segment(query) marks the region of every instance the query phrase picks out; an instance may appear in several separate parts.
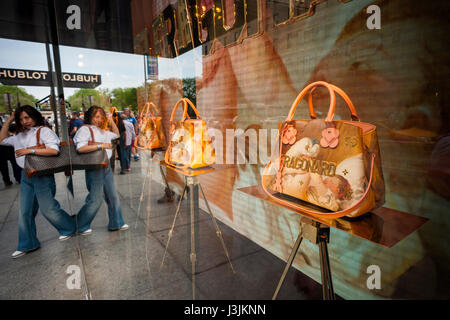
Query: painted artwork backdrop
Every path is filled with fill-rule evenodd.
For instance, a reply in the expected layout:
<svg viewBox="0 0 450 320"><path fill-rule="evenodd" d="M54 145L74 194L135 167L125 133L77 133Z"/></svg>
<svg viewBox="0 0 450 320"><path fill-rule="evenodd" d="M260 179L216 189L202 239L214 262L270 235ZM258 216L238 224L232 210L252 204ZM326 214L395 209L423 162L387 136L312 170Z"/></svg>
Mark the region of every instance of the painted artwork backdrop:
<svg viewBox="0 0 450 320"><path fill-rule="evenodd" d="M298 234L300 216L252 197L236 189L260 184L262 171L268 161L267 157L259 157L256 164L247 164L251 148L266 147L270 150L271 130L285 119L296 96L308 84L322 79L341 88L350 96L362 121L371 123L377 126L386 191L385 207L429 218L427 223L391 248L386 248L332 228L329 252L335 292L346 299L387 298L449 298L450 191L449 76L450 61L448 39L450 4L445 0L428 2L416 0L291 1L276 1L155 1L152 20L166 28L162 34L155 31L149 41L158 41L158 56L172 59L181 76L151 81L145 94L141 89L139 100L141 104L146 98L159 106L168 138L169 119L174 103L187 93L185 75L192 64L201 63L201 72L195 72L195 103L202 117L207 120L208 126L221 132L225 143L227 129L242 138L250 128L257 131L256 143L247 143L247 151L237 148L236 144L227 144L222 156L245 159L231 168L206 175L200 178L210 204L218 219L285 261ZM320 283L319 247L304 241L293 265ZM329 99L327 91L321 89L314 92L314 105L319 117L325 118ZM367 288L367 267L377 264L381 270L381 289L371 290ZM366 10L371 4L380 9L381 29L369 29L367 20L373 15ZM350 119L350 115L342 100L338 98L335 119ZM195 20L190 30L185 14L195 12L196 8L201 8L202 24ZM307 105L302 101L293 119L308 119ZM174 19L168 24L161 15L170 5L175 11ZM182 185L182 178L171 173L168 178L174 187ZM192 48L201 46L202 52L194 55ZM180 58L192 53L192 62ZM248 9L246 14L239 10L245 3ZM257 129L269 129L267 137L262 136L263 131ZM176 10L184 10L184 25L182 15ZM231 15L232 8L239 11ZM153 177L161 182L160 176Z"/></svg>

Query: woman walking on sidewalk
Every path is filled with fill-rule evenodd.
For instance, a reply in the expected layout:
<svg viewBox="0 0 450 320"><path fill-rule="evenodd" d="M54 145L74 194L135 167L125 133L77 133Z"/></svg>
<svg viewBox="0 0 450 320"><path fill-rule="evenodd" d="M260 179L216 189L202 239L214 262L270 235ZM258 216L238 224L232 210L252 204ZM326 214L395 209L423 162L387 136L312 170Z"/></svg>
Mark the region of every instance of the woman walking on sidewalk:
<svg viewBox="0 0 450 320"><path fill-rule="evenodd" d="M101 206L103 200L102 193L104 194L108 209L108 215L109 219L108 230L112 231L128 229L128 225L123 222L121 206L119 197L115 187L113 173L110 167L97 170L85 170L86 186L89 192L84 204L77 216L78 232L83 235L87 235L92 233L91 224ZM102 149L105 149L109 159L112 155L112 145L111 141L119 137L119 132L117 127L111 117L107 118L104 110L100 107L96 106L92 106L85 114L85 125L79 129L73 139L79 153L87 153ZM92 140L91 129L95 140L97 144L91 145L88 143ZM105 130L109 124L113 132Z"/></svg>
<svg viewBox="0 0 450 320"><path fill-rule="evenodd" d="M58 231L60 235L59 240L65 240L70 238L76 231L76 227L74 219L63 210L58 202L54 197L56 192L56 187L54 174L36 177L27 178L23 170L22 173L20 187L20 207L18 219L18 224L19 230L17 251L12 254L12 258L17 258L31 251L38 249L40 245L36 235L36 229L35 218L39 208L43 215ZM39 111L29 105L25 105L17 109L14 114L5 123L0 133L0 143L3 145L10 145L14 147L18 165L23 169L25 162L25 155L31 154L39 156L53 156L58 155L60 141L56 134L50 129L44 126L45 122L43 117ZM8 136L8 129L14 119L17 127L18 135ZM40 145L45 145L45 148L36 148L37 138Z"/></svg>

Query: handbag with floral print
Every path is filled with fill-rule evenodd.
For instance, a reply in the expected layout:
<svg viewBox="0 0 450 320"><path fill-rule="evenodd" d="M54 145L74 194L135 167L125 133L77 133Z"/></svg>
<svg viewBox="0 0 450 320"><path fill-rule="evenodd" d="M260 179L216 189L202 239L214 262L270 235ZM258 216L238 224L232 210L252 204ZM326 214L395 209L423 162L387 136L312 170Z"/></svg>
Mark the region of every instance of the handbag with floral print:
<svg viewBox="0 0 450 320"><path fill-rule="evenodd" d="M376 129L374 125L360 121L353 104L345 92L339 88L326 82L320 81L309 84L304 88L293 103L286 121L280 124L277 154L273 155L262 176L262 184L265 191L274 199L288 206L310 215L322 218L356 217L384 204L385 189ZM323 86L328 89L330 96L330 107L325 120L317 119L312 102L312 91L319 86ZM339 94L344 100L350 110L352 120L334 120L335 106L335 93ZM295 111L302 98L309 93L309 109L311 120L293 120Z"/></svg>
<svg viewBox="0 0 450 320"><path fill-rule="evenodd" d="M162 123L162 118L155 104L149 102L144 105L142 111L139 115L138 124L138 133L134 143L134 146L142 150L150 150L162 148L166 146Z"/></svg>
<svg viewBox="0 0 450 320"><path fill-rule="evenodd" d="M197 110L191 101L186 98L181 98L175 105L172 112L170 120L170 139L168 148L165 155L165 162L180 168L191 168L193 169L205 167L215 163L216 159L212 141L207 131L206 121L201 118ZM174 119L178 105L183 105L183 113L182 120L176 122ZM191 119L187 111L189 107L195 112L197 119Z"/></svg>

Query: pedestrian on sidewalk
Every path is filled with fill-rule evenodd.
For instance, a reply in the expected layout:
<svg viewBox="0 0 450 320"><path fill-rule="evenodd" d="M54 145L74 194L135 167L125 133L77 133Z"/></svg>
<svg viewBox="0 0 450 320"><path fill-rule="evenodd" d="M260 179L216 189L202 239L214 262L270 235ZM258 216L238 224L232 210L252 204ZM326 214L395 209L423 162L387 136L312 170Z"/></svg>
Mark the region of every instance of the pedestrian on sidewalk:
<svg viewBox="0 0 450 320"><path fill-rule="evenodd" d="M2 175L5 186L11 186L13 183L10 178L8 165L8 161L10 162L13 169L13 174L16 182L20 184L21 176L22 169L17 165L16 160L14 149L12 146L0 145L0 171ZM15 123L11 123L8 130L8 136L12 136L16 134L16 127Z"/></svg>
<svg viewBox="0 0 450 320"><path fill-rule="evenodd" d="M12 254L12 258L17 258L29 252L39 248L40 244L36 235L36 229L35 218L39 209L43 215L58 231L60 235L59 240L66 240L75 234L76 228L74 219L65 211L60 206L59 202L54 198L56 191L55 179L53 174L28 178L22 170L20 189L20 207L18 219L18 243L17 250ZM17 164L24 169L25 161L25 156L30 154L43 157L48 156L54 156L58 154L60 141L57 135L50 129L45 126L45 120L41 113L31 106L25 105L18 108L15 112L5 123L0 132L0 144L13 146L15 151ZM16 122L18 135L8 136L8 130L13 120ZM40 128L40 133L39 144L45 145L45 148L36 148L36 135Z"/></svg>
<svg viewBox="0 0 450 320"><path fill-rule="evenodd" d="M72 112L72 118L70 122L69 133L70 140L71 138L72 140L77 131L84 123L82 119L80 117L80 112L76 111L74 112Z"/></svg>
<svg viewBox="0 0 450 320"><path fill-rule="evenodd" d="M112 231L128 229L128 225L123 220L120 200L115 187L113 173L110 167L97 170L85 170L86 186L89 192L84 204L77 215L77 224L78 232L83 235L88 235L92 233L91 224L102 204L104 195L107 204L109 221L108 230ZM105 112L101 107L93 106L85 113L85 125L80 128L75 135L73 140L79 153L87 153L102 149L105 149L109 159L112 155L112 145L111 141L119 137L119 130L111 117L107 117ZM93 141L91 135L89 128L93 130L94 140L99 143L93 145L89 145L89 141ZM108 125L112 131L107 130Z"/></svg>
<svg viewBox="0 0 450 320"><path fill-rule="evenodd" d="M121 115L118 122L119 123L118 127L120 135L119 158L121 166L121 170L120 174L124 174L127 172L131 171L131 154L132 142L135 140L136 136L132 123L128 121L126 115Z"/></svg>
<svg viewBox="0 0 450 320"><path fill-rule="evenodd" d="M133 140L132 138L131 147L131 153L135 161L139 161L140 157L138 153L137 149L134 145L134 141L136 138L136 133L137 135L138 131L137 121L133 114L129 108L124 108L124 112L123 113L128 121L131 122L134 128L135 133L135 137Z"/></svg>

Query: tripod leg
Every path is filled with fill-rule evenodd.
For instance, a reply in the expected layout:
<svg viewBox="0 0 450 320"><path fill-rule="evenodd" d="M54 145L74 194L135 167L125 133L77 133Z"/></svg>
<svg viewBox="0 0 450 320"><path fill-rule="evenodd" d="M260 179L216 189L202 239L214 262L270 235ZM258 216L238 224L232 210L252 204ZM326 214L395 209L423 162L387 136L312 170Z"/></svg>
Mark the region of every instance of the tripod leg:
<svg viewBox="0 0 450 320"><path fill-rule="evenodd" d="M173 234L173 232L178 214L179 212L181 203L184 196L186 192L187 188L186 184L183 190L181 198L179 200L176 211L174 219L170 230L168 234L168 238L164 253L163 258L160 265L160 269L162 268L165 258L170 241Z"/></svg>
<svg viewBox="0 0 450 320"><path fill-rule="evenodd" d="M195 284L196 262L196 254L195 231L195 207L199 207L198 206L198 192L194 191L194 184L189 184L189 191L190 201L189 205L190 209L190 251L191 270L192 284L192 298L194 301L196 296L195 293ZM197 206L194 203L194 192L196 193L197 197Z"/></svg>
<svg viewBox="0 0 450 320"><path fill-rule="evenodd" d="M327 236L322 234L319 238L319 250L320 258L321 272L322 280L323 296L324 300L335 300L334 290L333 289L331 272L328 253L327 244Z"/></svg>
<svg viewBox="0 0 450 320"><path fill-rule="evenodd" d="M319 246L320 264L321 278L323 295L323 299L325 300L329 300L328 295L328 285L327 274L325 271L325 260L323 254L323 243L321 242L319 242Z"/></svg>
<svg viewBox="0 0 450 320"><path fill-rule="evenodd" d="M160 166L160 171L167 188L168 188L169 194L173 197L173 193L170 187L168 182L161 165ZM184 197L183 195L182 199ZM172 198L170 198L172 199L174 198ZM174 200L170 200L172 201Z"/></svg>
<svg viewBox="0 0 450 320"><path fill-rule="evenodd" d="M332 280L331 269L330 265L329 258L327 243L325 241L324 244L324 255L326 263L326 270L327 274L328 286L329 296L330 300L336 300L335 295Z"/></svg>
<svg viewBox="0 0 450 320"><path fill-rule="evenodd" d="M149 178L150 174L151 168L149 168L148 173L145 175L144 180L142 187L138 209L137 216L135 224L135 229L137 228L137 224L138 220L140 217L140 212L141 204L143 200L143 197L146 183L148 178Z"/></svg>
<svg viewBox="0 0 450 320"><path fill-rule="evenodd" d="M212 212L210 208L209 204L205 195L202 187L200 183L199 185L200 189L203 197L207 206L208 211L211 218L214 224L216 231L216 233L219 238L223 248L226 256L230 265L232 272L235 273L235 271L231 262L230 256L223 239L222 233Z"/></svg>
<svg viewBox="0 0 450 320"><path fill-rule="evenodd" d="M302 231L300 231L300 232L289 257L286 266L282 275L280 279L277 287L273 296L272 300L276 300L278 294L289 270L298 251L298 250L303 238L302 235Z"/></svg>

